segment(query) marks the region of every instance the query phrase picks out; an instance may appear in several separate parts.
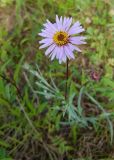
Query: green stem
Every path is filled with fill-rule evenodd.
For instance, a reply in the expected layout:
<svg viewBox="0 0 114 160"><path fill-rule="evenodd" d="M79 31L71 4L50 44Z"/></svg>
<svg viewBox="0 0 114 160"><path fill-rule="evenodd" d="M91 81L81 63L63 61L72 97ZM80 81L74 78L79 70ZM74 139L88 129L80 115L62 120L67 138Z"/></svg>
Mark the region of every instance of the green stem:
<svg viewBox="0 0 114 160"><path fill-rule="evenodd" d="M69 70L68 67L69 61L67 57L66 68L66 82L65 95L65 100L67 100L68 96L68 81L69 73L68 75Z"/></svg>

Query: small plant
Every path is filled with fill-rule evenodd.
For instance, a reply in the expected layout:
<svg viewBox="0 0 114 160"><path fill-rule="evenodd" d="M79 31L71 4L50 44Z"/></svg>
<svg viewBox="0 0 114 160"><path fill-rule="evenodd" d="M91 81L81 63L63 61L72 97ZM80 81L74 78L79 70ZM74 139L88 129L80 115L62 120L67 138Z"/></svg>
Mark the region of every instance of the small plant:
<svg viewBox="0 0 114 160"><path fill-rule="evenodd" d="M103 106L99 104L99 102L92 97L86 90L86 87L83 86L81 89L79 85L78 88L80 89L76 105L74 105L74 98L76 97L76 93L71 91L67 100L66 102L66 100L62 94L62 92L58 89L51 76L51 81L49 81L53 84L49 84L48 82L43 76L40 70L39 69L38 65L36 65L37 69L38 70L35 70L31 69L29 65L25 63L24 68L26 70L30 73L35 77L37 78L34 82L36 87L37 86L38 86L38 90L34 89L32 89L34 94L37 94L42 95L48 100L53 100L55 105L57 100L58 101L60 106L55 106L51 108L56 111L56 115L58 113L62 113L63 117L64 118L67 114L68 119L65 118L64 121L61 121L60 124L67 125L72 125L76 123L78 126L83 127L89 127L89 124L92 124L93 126L94 127L98 125L99 125L99 120L106 120L109 126L110 138L111 144L113 141L113 125L111 121L110 122L110 118L113 114L114 113L109 113L105 111ZM85 95L95 106L99 111L100 109L100 114L99 114L96 116L91 115L86 117L84 112L85 112L82 106L83 98ZM24 74L29 86L32 86L26 73L24 73Z"/></svg>

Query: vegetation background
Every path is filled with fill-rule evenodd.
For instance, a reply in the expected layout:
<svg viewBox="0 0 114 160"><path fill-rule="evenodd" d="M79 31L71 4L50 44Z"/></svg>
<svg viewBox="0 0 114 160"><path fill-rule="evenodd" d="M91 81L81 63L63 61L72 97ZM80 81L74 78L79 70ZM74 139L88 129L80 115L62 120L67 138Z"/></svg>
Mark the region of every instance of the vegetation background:
<svg viewBox="0 0 114 160"><path fill-rule="evenodd" d="M114 160L114 136L113 132L114 122L114 0L0 0L0 160ZM40 51L38 42L41 38L37 36L41 29L43 23L48 19L53 22L57 13L60 16L72 16L74 21L79 20L85 29L85 35L87 38L87 45L79 47L84 51L80 54L75 52L76 60L70 61L69 68L68 91L68 97L67 102L64 98L66 64L60 64L55 60L51 62L49 58L44 55L44 51Z"/></svg>

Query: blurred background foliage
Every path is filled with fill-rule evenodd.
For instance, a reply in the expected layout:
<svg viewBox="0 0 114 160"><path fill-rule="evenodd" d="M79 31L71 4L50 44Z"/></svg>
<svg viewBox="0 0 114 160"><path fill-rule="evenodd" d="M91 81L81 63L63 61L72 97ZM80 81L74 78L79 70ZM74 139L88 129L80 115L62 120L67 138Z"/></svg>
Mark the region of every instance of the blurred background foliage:
<svg viewBox="0 0 114 160"><path fill-rule="evenodd" d="M77 160L113 160L114 158L114 133L113 135L114 117L114 0L28 0L0 0L0 160ZM41 31L42 25L47 18L54 23L56 14L64 16L73 17L74 22L79 20L85 29L85 35L87 38L87 45L83 46L80 46L83 51L81 54L75 53L76 59L69 64L69 75L68 85L69 93L67 102L64 98L65 82L65 64L59 65L57 60L51 61L44 54L44 52L39 50L39 46L38 42L40 39L37 34Z"/></svg>

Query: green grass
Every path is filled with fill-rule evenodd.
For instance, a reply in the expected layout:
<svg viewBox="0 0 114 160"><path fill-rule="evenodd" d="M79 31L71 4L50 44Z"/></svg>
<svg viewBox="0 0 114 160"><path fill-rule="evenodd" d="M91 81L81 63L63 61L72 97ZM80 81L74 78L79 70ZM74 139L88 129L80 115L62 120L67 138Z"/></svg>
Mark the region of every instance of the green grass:
<svg viewBox="0 0 114 160"><path fill-rule="evenodd" d="M114 146L114 135L113 131L114 123L114 49L114 2L110 0L34 0L1 0L0 3L0 83L0 160L24 160L68 160L113 160L114 158L113 150ZM39 50L39 46L38 42L40 38L38 35L42 28L43 23L48 19L53 22L56 14L64 16L72 16L74 21L79 20L86 31L83 35L87 37L87 44L80 48L84 51L81 53L75 53L75 60L69 63L68 96L67 100L64 99L66 79L65 81L66 64L59 64L57 60L51 62L49 58L44 55L44 51ZM98 81L92 78L91 73L97 73L100 77Z"/></svg>

